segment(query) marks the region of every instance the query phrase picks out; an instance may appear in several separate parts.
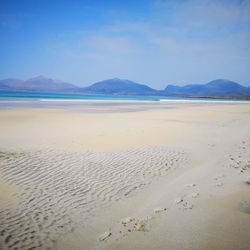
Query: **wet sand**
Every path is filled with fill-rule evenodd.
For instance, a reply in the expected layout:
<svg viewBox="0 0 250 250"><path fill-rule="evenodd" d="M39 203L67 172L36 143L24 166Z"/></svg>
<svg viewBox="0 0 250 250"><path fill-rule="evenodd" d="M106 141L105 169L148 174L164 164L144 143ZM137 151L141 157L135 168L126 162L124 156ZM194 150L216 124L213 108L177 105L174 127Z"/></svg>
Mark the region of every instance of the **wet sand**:
<svg viewBox="0 0 250 250"><path fill-rule="evenodd" d="M0 110L0 249L248 249L250 242L250 124L250 104L221 104L215 103L202 105L164 104L159 105L147 104L141 108L138 104L128 105L106 105L73 109L53 108L14 108Z"/></svg>

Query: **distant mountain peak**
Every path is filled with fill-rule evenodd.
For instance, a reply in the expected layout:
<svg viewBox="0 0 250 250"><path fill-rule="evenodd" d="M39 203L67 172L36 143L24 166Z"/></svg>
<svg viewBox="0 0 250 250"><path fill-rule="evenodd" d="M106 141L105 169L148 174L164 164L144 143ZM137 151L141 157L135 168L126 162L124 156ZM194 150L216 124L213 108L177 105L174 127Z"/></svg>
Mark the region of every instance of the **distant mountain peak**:
<svg viewBox="0 0 250 250"><path fill-rule="evenodd" d="M226 79L216 79L209 82L210 83L234 83L236 82Z"/></svg>
<svg viewBox="0 0 250 250"><path fill-rule="evenodd" d="M63 83L70 84L66 82L61 80L55 79L54 79L41 75L34 77L27 80L29 82L31 82L39 84L42 82L45 82L53 84L65 84Z"/></svg>
<svg viewBox="0 0 250 250"><path fill-rule="evenodd" d="M122 81L122 79L115 77L116 78L112 78L104 80L98 81L101 82L106 81L110 82L119 81L117 82Z"/></svg>
<svg viewBox="0 0 250 250"><path fill-rule="evenodd" d="M216 79L209 82L218 81L225 82L232 81L227 79L217 78L219 79Z"/></svg>
<svg viewBox="0 0 250 250"><path fill-rule="evenodd" d="M116 77L115 78L107 79L100 82L106 81L111 83L112 82L132 82L132 81L125 79L123 79Z"/></svg>
<svg viewBox="0 0 250 250"><path fill-rule="evenodd" d="M205 85L217 88L238 88L242 87L241 85L233 81L232 81L225 79L218 79L211 81Z"/></svg>
<svg viewBox="0 0 250 250"><path fill-rule="evenodd" d="M236 82L225 79L217 79L212 81L211 81L206 84L192 84L186 85L181 87L181 86L168 85L165 90L166 95L183 96L236 96L249 96L250 94L250 88L242 86Z"/></svg>
<svg viewBox="0 0 250 250"><path fill-rule="evenodd" d="M127 80L123 80L118 78L112 78L114 79L109 79L94 83L88 87L84 88L83 90L89 93L109 94L120 95L144 95L148 94L148 95L152 94L156 94L156 90L153 89L146 85L141 84Z"/></svg>
<svg viewBox="0 0 250 250"><path fill-rule="evenodd" d="M44 76L40 75L29 79L25 81L17 80L19 79L14 79L2 80L0 83L2 83L0 87L1 88L5 90L10 89L8 90L23 91L42 91L51 92L78 91L79 89L80 88L72 84L57 80L52 79Z"/></svg>

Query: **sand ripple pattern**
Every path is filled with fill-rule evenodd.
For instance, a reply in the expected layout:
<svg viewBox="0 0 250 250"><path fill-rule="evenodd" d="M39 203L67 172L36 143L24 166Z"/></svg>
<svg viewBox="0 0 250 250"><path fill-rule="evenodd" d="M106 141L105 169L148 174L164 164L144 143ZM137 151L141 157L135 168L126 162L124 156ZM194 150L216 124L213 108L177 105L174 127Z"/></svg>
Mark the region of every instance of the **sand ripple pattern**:
<svg viewBox="0 0 250 250"><path fill-rule="evenodd" d="M44 151L11 153L7 152L0 152L0 164L1 182L5 185L18 187L10 201L0 204L0 249L51 249L61 235L73 231L79 221L75 218L81 218L85 220L97 213L101 208L108 207L111 203L133 195L158 177L166 174L170 169L174 169L183 164L187 161L187 154L182 151L170 150L164 147L147 147L145 148L113 152L66 152Z"/></svg>

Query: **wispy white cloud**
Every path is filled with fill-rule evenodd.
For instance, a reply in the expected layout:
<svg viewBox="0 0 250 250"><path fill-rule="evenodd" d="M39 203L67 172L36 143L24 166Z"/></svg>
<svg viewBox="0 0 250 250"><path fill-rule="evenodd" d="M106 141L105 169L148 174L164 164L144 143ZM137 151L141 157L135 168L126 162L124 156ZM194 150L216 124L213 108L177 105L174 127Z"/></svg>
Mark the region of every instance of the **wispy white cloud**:
<svg viewBox="0 0 250 250"><path fill-rule="evenodd" d="M157 0L152 7L151 17L145 20L128 18L114 19L111 23L103 25L97 29L89 31L83 30L63 36L64 44L54 47L58 54L67 60L74 60L85 65L89 63L104 75L112 75L112 71L119 76L145 82L158 82L158 86L163 87L168 81L177 81L181 82L190 81L204 81L219 77L226 77L245 82L246 76L246 67L250 65L250 0L236 1L208 0L200 1L196 0L174 1ZM69 35L69 42L66 41Z"/></svg>
<svg viewBox="0 0 250 250"><path fill-rule="evenodd" d="M187 0L185 1L156 1L158 9L161 14L161 18L170 19L172 20L168 23L171 25L181 25L188 29L197 29L201 28L205 30L210 28L211 30L238 28L249 28L250 18L250 0L202 0L204 1L196 0Z"/></svg>

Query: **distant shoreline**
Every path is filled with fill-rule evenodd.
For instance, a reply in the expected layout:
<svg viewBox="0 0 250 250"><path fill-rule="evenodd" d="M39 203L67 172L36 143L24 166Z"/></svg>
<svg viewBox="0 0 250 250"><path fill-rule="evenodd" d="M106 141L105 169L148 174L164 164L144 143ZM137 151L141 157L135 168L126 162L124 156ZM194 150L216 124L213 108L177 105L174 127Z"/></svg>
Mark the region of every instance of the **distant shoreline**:
<svg viewBox="0 0 250 250"><path fill-rule="evenodd" d="M48 102L57 101L67 101L84 102L88 101L95 102L128 102L143 102L147 101L152 102L162 101L179 102L177 101L184 102L230 102L234 101L238 103L242 101L244 102L250 102L250 96L165 96L143 95L117 95L93 94L67 93L41 92L29 91L8 91L4 92L0 92L0 103L6 102L35 101L50 101Z"/></svg>

